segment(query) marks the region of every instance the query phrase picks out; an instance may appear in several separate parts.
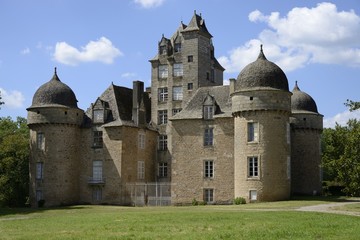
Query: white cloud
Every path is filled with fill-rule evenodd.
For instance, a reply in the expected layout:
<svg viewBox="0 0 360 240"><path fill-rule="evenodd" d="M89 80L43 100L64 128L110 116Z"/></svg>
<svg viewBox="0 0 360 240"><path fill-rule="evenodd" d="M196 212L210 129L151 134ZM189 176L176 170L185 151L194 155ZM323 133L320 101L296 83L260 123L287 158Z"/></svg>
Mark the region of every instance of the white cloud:
<svg viewBox="0 0 360 240"><path fill-rule="evenodd" d="M324 126L324 128L334 128L337 122L340 125L345 126L347 123L349 119L360 119L360 112L358 109L357 111L349 112L351 111L346 111L335 115L335 116L327 118L325 118L323 122Z"/></svg>
<svg viewBox="0 0 360 240"><path fill-rule="evenodd" d="M166 0L134 0L134 3L139 4L141 7L146 8L153 8L161 6L165 1Z"/></svg>
<svg viewBox="0 0 360 240"><path fill-rule="evenodd" d="M23 49L20 53L23 55L25 55L30 54L30 50L27 46L27 48Z"/></svg>
<svg viewBox="0 0 360 240"><path fill-rule="evenodd" d="M269 15L265 15L258 10L251 12L248 17L250 22L262 22L267 24L268 28L259 33L258 39L253 39L244 44L244 45L230 51L228 56L222 56L219 59L228 72L236 72L244 66L243 62L250 62L256 59L254 51L258 53L260 43L264 44L264 51L266 56L272 61L276 62L284 71L291 71L295 69L300 68L310 63L333 64L340 64L360 67L360 46L359 42L360 36L360 17L353 10L347 11L338 11L336 5L331 3L321 3L313 8L294 8L285 15L287 16L281 17L279 12L274 12ZM249 57L249 53L254 53L250 56Z"/></svg>
<svg viewBox="0 0 360 240"><path fill-rule="evenodd" d="M101 37L98 41L91 41L84 47L79 50L65 42L57 42L55 48L54 59L59 62L68 65L76 65L82 62L93 62L97 61L102 63L109 64L113 63L114 59L119 56L122 56L123 54L120 50L113 46L111 41L105 37Z"/></svg>
<svg viewBox="0 0 360 240"><path fill-rule="evenodd" d="M122 76L120 77L125 78L131 78L136 76L136 73L127 72L120 75Z"/></svg>
<svg viewBox="0 0 360 240"><path fill-rule="evenodd" d="M6 104L4 106L11 108L19 108L23 107L23 102L24 104L25 99L23 95L20 91L14 90L8 93L7 91L1 88L0 89L2 99L0 100Z"/></svg>

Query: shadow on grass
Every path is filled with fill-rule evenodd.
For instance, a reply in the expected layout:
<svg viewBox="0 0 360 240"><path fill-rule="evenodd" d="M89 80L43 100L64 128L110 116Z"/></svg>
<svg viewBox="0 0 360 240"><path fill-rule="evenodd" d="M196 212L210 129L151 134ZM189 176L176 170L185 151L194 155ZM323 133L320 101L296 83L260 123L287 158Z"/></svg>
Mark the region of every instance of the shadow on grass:
<svg viewBox="0 0 360 240"><path fill-rule="evenodd" d="M41 208L12 208L8 207L0 208L0 217L10 215L23 215L35 213L40 213L53 210L70 210L83 209L90 208L90 204L89 206L85 205L78 205L74 206L69 206L57 207L53 207L45 208L47 207Z"/></svg>
<svg viewBox="0 0 360 240"><path fill-rule="evenodd" d="M316 201L333 202L358 202L359 200L359 198L354 198L343 196L314 196L294 195L296 196L292 196L290 200L305 201Z"/></svg>

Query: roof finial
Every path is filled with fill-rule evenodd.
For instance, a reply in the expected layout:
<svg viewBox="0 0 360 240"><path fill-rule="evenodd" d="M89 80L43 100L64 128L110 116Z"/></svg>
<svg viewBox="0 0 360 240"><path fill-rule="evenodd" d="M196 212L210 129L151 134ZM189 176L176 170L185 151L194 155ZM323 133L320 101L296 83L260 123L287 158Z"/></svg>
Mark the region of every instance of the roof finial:
<svg viewBox="0 0 360 240"><path fill-rule="evenodd" d="M55 67L54 70L54 74L57 74L57 67Z"/></svg>
<svg viewBox="0 0 360 240"><path fill-rule="evenodd" d="M300 88L298 86L298 81L295 81L295 85L293 91L296 91L294 90L300 91Z"/></svg>
<svg viewBox="0 0 360 240"><path fill-rule="evenodd" d="M260 52L258 58L259 59L266 60L266 58L263 52L263 44L260 44Z"/></svg>

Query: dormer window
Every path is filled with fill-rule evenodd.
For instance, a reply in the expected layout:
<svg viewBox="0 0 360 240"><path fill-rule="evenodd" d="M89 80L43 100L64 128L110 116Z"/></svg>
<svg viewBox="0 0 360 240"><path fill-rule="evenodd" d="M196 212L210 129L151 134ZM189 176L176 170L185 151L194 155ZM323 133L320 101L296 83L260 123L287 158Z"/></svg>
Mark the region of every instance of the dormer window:
<svg viewBox="0 0 360 240"><path fill-rule="evenodd" d="M96 123L103 123L104 121L104 109L94 109L93 112L93 122Z"/></svg>
<svg viewBox="0 0 360 240"><path fill-rule="evenodd" d="M212 105L207 105L203 106L203 118L206 120L213 119L214 111L214 106Z"/></svg>
<svg viewBox="0 0 360 240"><path fill-rule="evenodd" d="M181 52L181 43L175 43L174 46L174 51L177 52Z"/></svg>
<svg viewBox="0 0 360 240"><path fill-rule="evenodd" d="M167 53L167 48L164 44L163 46L160 46L159 49L159 54L162 55L166 55Z"/></svg>

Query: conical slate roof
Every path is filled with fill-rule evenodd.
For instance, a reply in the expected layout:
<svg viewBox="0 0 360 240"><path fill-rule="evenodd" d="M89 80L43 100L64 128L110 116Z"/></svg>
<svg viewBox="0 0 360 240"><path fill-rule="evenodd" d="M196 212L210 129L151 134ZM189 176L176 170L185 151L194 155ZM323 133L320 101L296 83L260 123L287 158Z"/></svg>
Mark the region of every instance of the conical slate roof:
<svg viewBox="0 0 360 240"><path fill-rule="evenodd" d="M258 57L256 61L249 64L241 71L237 78L236 85L235 87L236 91L266 88L276 89L280 90L289 91L288 82L287 78L285 74L279 66L272 62L267 60L264 54L261 45L261 49Z"/></svg>
<svg viewBox="0 0 360 240"><path fill-rule="evenodd" d="M31 108L34 107L39 107L55 105L60 105L73 108L77 108L77 102L76 97L74 93L70 87L60 81L59 77L57 76L56 67L54 74L51 80L39 87L39 88L35 93L33 99Z"/></svg>
<svg viewBox="0 0 360 240"><path fill-rule="evenodd" d="M296 81L295 86L292 92L293 94L291 98L291 107L292 111L306 111L311 112L318 113L317 106L314 100L311 96L304 92L300 90Z"/></svg>

